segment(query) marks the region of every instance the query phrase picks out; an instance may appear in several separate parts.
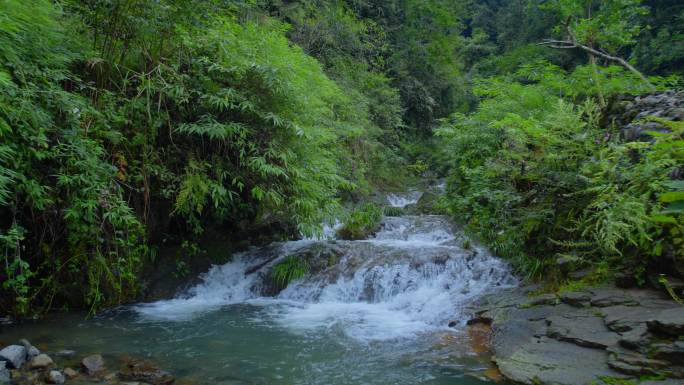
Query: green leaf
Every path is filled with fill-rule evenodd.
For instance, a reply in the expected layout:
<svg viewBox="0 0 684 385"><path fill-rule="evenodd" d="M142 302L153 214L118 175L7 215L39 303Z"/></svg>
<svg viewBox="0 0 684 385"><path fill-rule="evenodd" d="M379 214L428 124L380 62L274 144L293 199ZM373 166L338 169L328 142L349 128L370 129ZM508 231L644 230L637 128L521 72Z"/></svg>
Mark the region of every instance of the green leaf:
<svg viewBox="0 0 684 385"><path fill-rule="evenodd" d="M669 202L684 201L684 191L678 191L674 192L670 192L664 193L660 195L660 201L663 202L667 203Z"/></svg>
<svg viewBox="0 0 684 385"><path fill-rule="evenodd" d="M663 183L663 185L671 189L676 190L684 190L684 180L671 180Z"/></svg>
<svg viewBox="0 0 684 385"><path fill-rule="evenodd" d="M655 215L654 214L651 218L654 222L675 224L677 222L675 218L671 216L659 214Z"/></svg>
<svg viewBox="0 0 684 385"><path fill-rule="evenodd" d="M662 213L667 214L684 214L684 201L678 201L672 203L666 207L666 209L662 211Z"/></svg>

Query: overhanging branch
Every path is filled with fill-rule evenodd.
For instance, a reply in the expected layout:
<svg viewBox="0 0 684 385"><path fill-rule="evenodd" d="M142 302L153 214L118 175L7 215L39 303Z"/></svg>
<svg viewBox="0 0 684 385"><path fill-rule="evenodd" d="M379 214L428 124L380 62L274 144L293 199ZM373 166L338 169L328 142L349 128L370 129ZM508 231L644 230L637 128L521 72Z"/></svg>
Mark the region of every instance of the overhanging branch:
<svg viewBox="0 0 684 385"><path fill-rule="evenodd" d="M652 89L656 89L655 88L645 75L644 75L628 62L620 57L611 55L603 51L584 45L572 40L561 40L545 39L537 45L542 45L557 49L580 49L593 55L618 63L636 75Z"/></svg>

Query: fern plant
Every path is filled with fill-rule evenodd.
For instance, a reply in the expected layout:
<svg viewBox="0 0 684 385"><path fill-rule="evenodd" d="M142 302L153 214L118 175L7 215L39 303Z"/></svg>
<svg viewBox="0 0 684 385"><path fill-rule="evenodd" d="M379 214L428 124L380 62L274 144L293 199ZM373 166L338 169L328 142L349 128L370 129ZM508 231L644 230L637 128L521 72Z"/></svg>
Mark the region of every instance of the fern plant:
<svg viewBox="0 0 684 385"><path fill-rule="evenodd" d="M278 288L284 288L287 286L293 281L303 278L310 271L310 266L306 260L300 257L294 256L286 256L283 260L273 267L271 274L273 282Z"/></svg>

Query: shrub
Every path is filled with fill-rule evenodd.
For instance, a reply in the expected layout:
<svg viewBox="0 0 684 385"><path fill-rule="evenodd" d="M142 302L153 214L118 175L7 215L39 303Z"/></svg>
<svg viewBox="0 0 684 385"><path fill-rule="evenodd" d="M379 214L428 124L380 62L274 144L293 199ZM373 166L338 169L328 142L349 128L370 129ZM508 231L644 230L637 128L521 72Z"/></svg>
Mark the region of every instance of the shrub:
<svg viewBox="0 0 684 385"><path fill-rule="evenodd" d="M277 287L281 289L286 287L293 281L303 278L310 270L310 266L305 259L295 256L286 256L283 260L273 267L272 273L271 273L273 282Z"/></svg>
<svg viewBox="0 0 684 385"><path fill-rule="evenodd" d="M376 231L378 230L382 216L382 210L376 205L372 203L367 203L353 210L349 215L343 226L338 231L338 237L347 240L353 240L366 239Z"/></svg>

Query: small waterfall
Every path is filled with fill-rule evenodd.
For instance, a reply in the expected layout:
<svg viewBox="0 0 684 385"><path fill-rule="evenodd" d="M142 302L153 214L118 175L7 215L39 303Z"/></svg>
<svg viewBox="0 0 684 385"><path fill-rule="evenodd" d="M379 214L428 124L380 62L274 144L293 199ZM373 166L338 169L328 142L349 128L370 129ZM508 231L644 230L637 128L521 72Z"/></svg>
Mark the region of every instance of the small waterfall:
<svg viewBox="0 0 684 385"><path fill-rule="evenodd" d="M135 306L144 319L182 321L232 304L243 303L264 307L276 323L293 331L307 332L313 329L328 329L340 332L356 340L365 341L412 337L419 334L445 328L450 321L464 321L462 309L479 296L496 289L517 284L506 264L479 247L467 248L465 236L451 225L445 216L423 216L384 217L381 230L371 239L359 241L305 239L298 241L277 243L238 254L227 264L214 267L204 275L200 284L174 299ZM277 264L289 254L306 258L311 267L310 273L279 291L274 291L269 272Z"/></svg>
<svg viewBox="0 0 684 385"><path fill-rule="evenodd" d="M423 193L419 191L413 191L406 193L394 193L388 194L386 198L389 205L393 207L403 208L411 204L417 203L421 197Z"/></svg>

